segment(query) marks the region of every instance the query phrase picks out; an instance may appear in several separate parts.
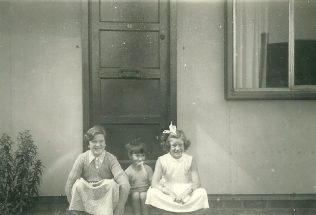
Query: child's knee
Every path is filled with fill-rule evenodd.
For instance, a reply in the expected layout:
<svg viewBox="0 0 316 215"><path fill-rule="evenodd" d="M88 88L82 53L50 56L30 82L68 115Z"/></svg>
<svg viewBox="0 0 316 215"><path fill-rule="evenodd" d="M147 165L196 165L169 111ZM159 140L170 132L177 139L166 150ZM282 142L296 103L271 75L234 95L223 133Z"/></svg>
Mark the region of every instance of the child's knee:
<svg viewBox="0 0 316 215"><path fill-rule="evenodd" d="M207 193L205 189L203 188L200 188L196 189L193 193L193 195L198 196L201 198L207 198Z"/></svg>
<svg viewBox="0 0 316 215"><path fill-rule="evenodd" d="M132 192L131 194L131 198L135 200L138 199L140 199L140 193L138 192Z"/></svg>
<svg viewBox="0 0 316 215"><path fill-rule="evenodd" d="M140 199L144 201L146 200L147 192L141 192L140 195Z"/></svg>
<svg viewBox="0 0 316 215"><path fill-rule="evenodd" d="M85 184L80 181L78 181L77 183L76 181L75 188L78 192L79 191L84 190L85 186Z"/></svg>

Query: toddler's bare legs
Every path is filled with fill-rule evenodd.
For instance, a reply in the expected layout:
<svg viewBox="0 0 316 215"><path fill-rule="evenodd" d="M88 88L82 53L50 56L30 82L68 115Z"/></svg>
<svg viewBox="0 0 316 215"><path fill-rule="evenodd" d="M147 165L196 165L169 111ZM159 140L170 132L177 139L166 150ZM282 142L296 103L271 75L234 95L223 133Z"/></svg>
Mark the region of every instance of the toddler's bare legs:
<svg viewBox="0 0 316 215"><path fill-rule="evenodd" d="M148 207L145 203L147 193L145 192L133 192L131 195L132 205L134 213L134 215L149 215L149 211Z"/></svg>
<svg viewBox="0 0 316 215"><path fill-rule="evenodd" d="M141 192L140 195L140 202L142 211L142 215L149 215L148 208L148 207L145 203L147 192Z"/></svg>
<svg viewBox="0 0 316 215"><path fill-rule="evenodd" d="M141 215L141 210L140 197L140 193L138 192L132 192L131 195L132 205L134 213L134 215Z"/></svg>

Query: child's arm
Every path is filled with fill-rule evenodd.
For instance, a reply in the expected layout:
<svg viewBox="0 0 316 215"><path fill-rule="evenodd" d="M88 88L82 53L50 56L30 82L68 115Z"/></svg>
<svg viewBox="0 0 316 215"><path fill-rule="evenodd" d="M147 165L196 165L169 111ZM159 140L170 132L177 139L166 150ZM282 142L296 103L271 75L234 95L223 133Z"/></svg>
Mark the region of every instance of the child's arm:
<svg viewBox="0 0 316 215"><path fill-rule="evenodd" d="M178 196L177 197L175 201L180 203L182 202L183 204L183 201L187 196L192 194L195 189L200 187L200 182L199 171L198 171L196 163L194 159L192 159L191 167L189 171L191 172L192 185L185 190Z"/></svg>
<svg viewBox="0 0 316 215"><path fill-rule="evenodd" d="M176 202L183 203L187 196L192 194L195 189L200 187L200 182L199 175L196 163L194 159L192 159L191 167L189 171L191 172L192 185L185 190L175 199Z"/></svg>
<svg viewBox="0 0 316 215"><path fill-rule="evenodd" d="M151 167L149 166L147 166L147 171L149 184L151 184L153 176L153 171Z"/></svg>
<svg viewBox="0 0 316 215"><path fill-rule="evenodd" d="M173 192L167 187L160 185L160 183L159 183L162 177L162 166L159 158L156 163L155 168L152 179L152 187L158 189L162 192L167 195L170 195L174 197L175 198L176 196L174 192Z"/></svg>
<svg viewBox="0 0 316 215"><path fill-rule="evenodd" d="M124 170L124 171L127 176L128 180L131 186L131 176L132 178L131 173L129 167Z"/></svg>
<svg viewBox="0 0 316 215"><path fill-rule="evenodd" d="M65 186L65 190L68 201L70 204L72 193L72 188L77 179L79 179L81 176L83 171L84 161L83 155L79 155L76 160L70 172Z"/></svg>
<svg viewBox="0 0 316 215"><path fill-rule="evenodd" d="M193 160L192 158L192 162L190 170L191 170L192 185L192 189L195 190L195 189L200 187L200 179L198 170L197 165L194 158Z"/></svg>
<svg viewBox="0 0 316 215"><path fill-rule="evenodd" d="M125 204L127 200L129 194L130 188L129 180L125 172L120 165L116 157L112 155L108 160L109 166L112 174L117 184L119 184L119 200L113 214L116 215L123 215L125 207Z"/></svg>
<svg viewBox="0 0 316 215"><path fill-rule="evenodd" d="M156 163L154 172L152 178L151 186L154 188L160 189L160 185L159 183L162 177L162 166L160 162L160 159L158 158Z"/></svg>

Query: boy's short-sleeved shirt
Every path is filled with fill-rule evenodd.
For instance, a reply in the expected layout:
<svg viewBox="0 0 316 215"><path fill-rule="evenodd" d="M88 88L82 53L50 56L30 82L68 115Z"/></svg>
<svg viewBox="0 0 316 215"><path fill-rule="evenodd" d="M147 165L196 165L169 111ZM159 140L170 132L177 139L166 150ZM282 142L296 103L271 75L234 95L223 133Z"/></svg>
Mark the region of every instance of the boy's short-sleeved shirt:
<svg viewBox="0 0 316 215"><path fill-rule="evenodd" d="M144 164L143 167L138 170L137 170L130 165L125 171L128 177L131 187L130 192L146 192L151 184L152 177L153 175L153 171L151 167L146 164Z"/></svg>

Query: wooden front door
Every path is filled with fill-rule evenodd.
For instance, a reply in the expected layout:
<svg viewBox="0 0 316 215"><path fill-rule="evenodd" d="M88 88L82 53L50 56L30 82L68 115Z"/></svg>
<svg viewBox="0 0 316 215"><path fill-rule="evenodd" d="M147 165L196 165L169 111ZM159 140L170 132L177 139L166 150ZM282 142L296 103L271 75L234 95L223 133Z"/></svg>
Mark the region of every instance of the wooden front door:
<svg viewBox="0 0 316 215"><path fill-rule="evenodd" d="M168 127L170 120L175 121L175 113L171 116L170 108L176 101L170 99L170 36L169 31L170 27L169 16L170 6L168 1L154 0L101 0L89 2L89 57L90 69L89 125L100 124L106 128L108 134L107 141L107 150L117 156L123 167L129 165L125 144L139 136L147 145L147 157L152 163L162 152L157 138L163 129Z"/></svg>

